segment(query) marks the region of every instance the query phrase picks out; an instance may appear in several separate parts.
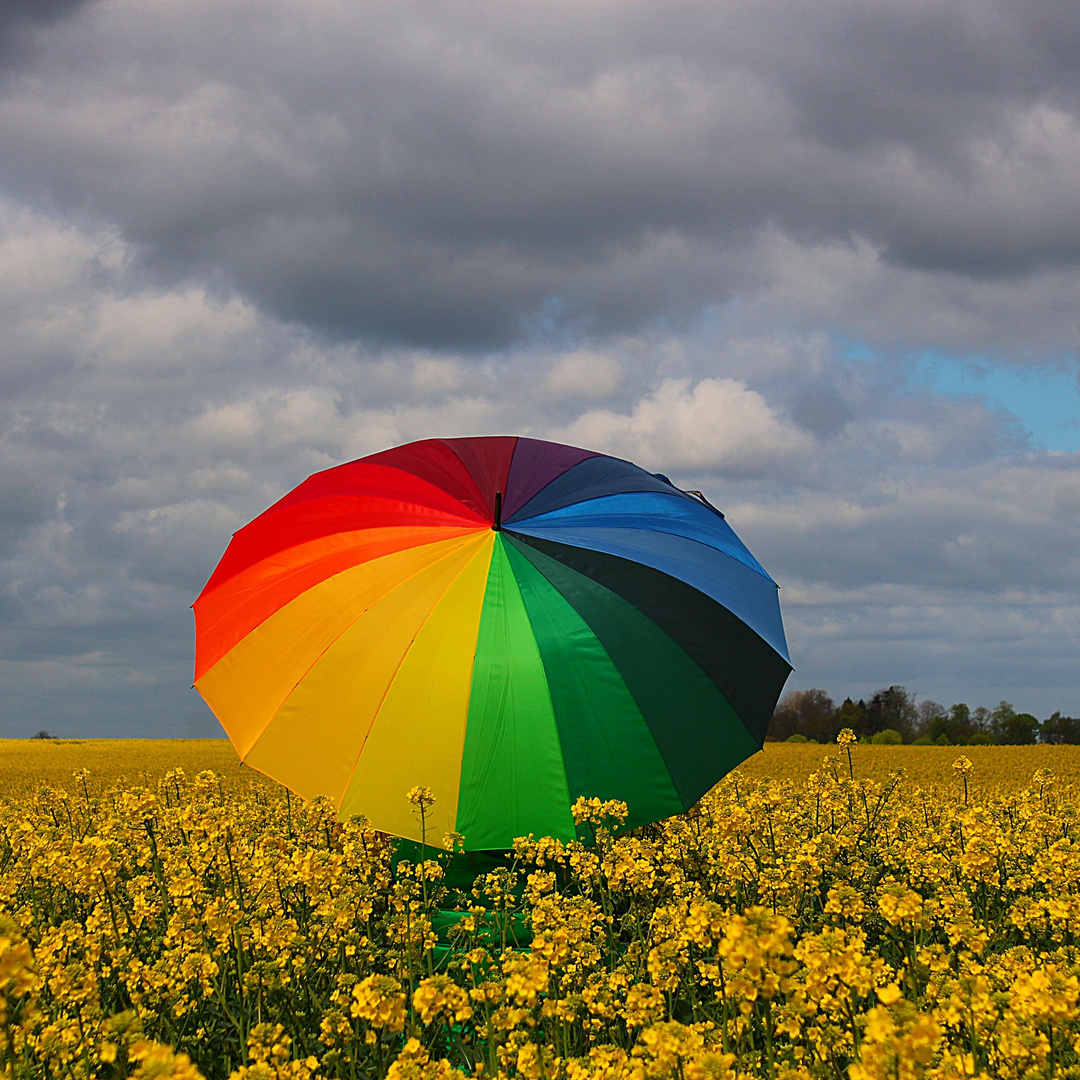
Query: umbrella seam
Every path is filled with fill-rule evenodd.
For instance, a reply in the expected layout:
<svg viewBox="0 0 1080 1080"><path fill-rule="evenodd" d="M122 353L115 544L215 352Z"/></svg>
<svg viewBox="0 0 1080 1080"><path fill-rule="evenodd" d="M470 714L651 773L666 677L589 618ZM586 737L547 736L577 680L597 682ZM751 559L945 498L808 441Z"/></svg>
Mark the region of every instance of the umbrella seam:
<svg viewBox="0 0 1080 1080"><path fill-rule="evenodd" d="M241 760L245 760L261 739L272 722L300 684L325 655L349 629L377 604L382 602L393 593L426 570L453 556L457 552L449 552L397 582L377 599L371 603L346 624L333 640L326 645L305 669L288 692L282 699L260 730Z"/></svg>
<svg viewBox="0 0 1080 1080"><path fill-rule="evenodd" d="M209 588L210 583L217 571L216 567L197 598L195 603L216 591L231 580L267 559L316 540L355 530L338 529L318 536L310 537L274 550L250 563L243 565L235 571L214 584L213 588ZM473 521L462 517L460 525L452 523L426 523L403 525L401 527L421 528L432 527L473 528L479 529L487 523L477 515ZM272 506L243 528L248 528L266 517L273 510ZM403 500L396 500L404 505L409 506L425 506L425 504L415 503L408 503ZM231 540L219 562L224 560L232 544ZM371 496L354 495L356 496L334 496L334 498L344 498L353 497L358 498ZM439 511L452 517L449 511ZM428 506L427 509L438 510L438 508ZM313 499L306 502L316 502L321 500ZM386 499L389 503L395 500ZM301 502L293 505L303 505ZM234 533L234 540L238 533ZM285 510L293 508L290 506Z"/></svg>
<svg viewBox="0 0 1080 1080"><path fill-rule="evenodd" d="M297 487L316 477L355 465L366 464L400 473L426 484L460 506L469 514L479 517L467 504L444 488L432 481L397 465L388 465L381 462L369 462L367 457L346 462L312 474ZM268 516L308 502L313 502L325 498L359 496L364 492L342 492L335 495L324 494L297 500L283 507L278 505L298 489L294 488L292 492L288 492L251 521L248 526ZM428 502L412 501L410 505L425 506L431 509L440 509Z"/></svg>
<svg viewBox="0 0 1080 1080"><path fill-rule="evenodd" d="M587 456L568 466L552 477L515 508L514 513L519 512L549 486L575 467L592 458L609 456L598 452L585 450ZM573 447L568 444L550 443L545 440L539 440L528 436L518 437L511 460L507 478L508 486L509 479L513 472L513 465L523 441L527 440L531 443L540 443L565 449L578 450L583 450L583 448Z"/></svg>
<svg viewBox="0 0 1080 1080"><path fill-rule="evenodd" d="M483 436L460 440L446 439L440 440L459 460L472 480L481 500L486 502L486 497L480 490L479 485L468 464L461 456L453 443L461 441L476 441L487 438L514 438L514 444L507 467L507 480L513 464L513 460L520 442L520 436ZM504 487L507 482L503 480Z"/></svg>
<svg viewBox="0 0 1080 1080"><path fill-rule="evenodd" d="M644 528L637 526L613 524L604 525L577 525L578 529L601 528L622 529L628 531L642 532L646 533L653 532L678 537L689 542L695 543L744 566L756 573L779 590L779 586L775 581L759 564L755 565L748 563L732 554L696 538L670 529L650 528ZM564 527L557 524L534 526L528 527L534 529L550 529ZM519 529L523 522L514 522L512 527L524 531ZM579 504L570 505L581 505L592 500L584 500ZM527 521L536 519L523 519ZM601 498L610 496L599 496Z"/></svg>
<svg viewBox="0 0 1080 1080"><path fill-rule="evenodd" d="M544 571L543 568L529 559L529 561L561 597L570 605L593 635L616 671L622 679L627 691L634 702L642 719L645 730L656 748L658 757L667 772L672 788L678 797L684 804L684 810L689 808L669 764L649 723L643 707L636 694L593 626L573 602ZM664 628L660 626L645 612L631 604L641 616L654 625L658 631L670 639L676 647L686 654L689 661L700 670L705 679L715 686L713 681L697 662ZM594 580L571 567L565 567L569 570L617 597L624 603L630 604L626 599L600 582ZM744 728L747 726L718 686L716 688Z"/></svg>
<svg viewBox="0 0 1080 1080"><path fill-rule="evenodd" d="M788 656L782 653L743 618L735 612L726 604L686 581L661 569L630 559L626 556L573 544L543 536L537 536L532 538L548 543L557 544L573 550L598 554L625 561L634 565L642 565L693 590L725 610L734 618L738 620L793 671L795 670ZM521 535L527 544L530 533L522 532ZM513 536L515 530L506 530Z"/></svg>
<svg viewBox="0 0 1080 1080"><path fill-rule="evenodd" d="M790 666L790 659L782 653L770 642L766 639L752 626L744 618L733 611L728 606L719 600L693 585L676 576L656 567L651 567L656 571L674 579L680 581L684 584L719 604L727 610L736 618L745 623L751 631L757 635L760 639ZM538 535L535 539L545 540L549 542L561 544L566 547L584 551L595 551L600 554L605 554L615 558L622 558L629 562L634 562L639 561L627 558L627 556L604 550L586 547L579 544L575 544L553 537L542 535ZM719 552L710 546L675 533L665 533L665 535L671 535L678 536L682 539L697 543L711 551L716 552L722 556L724 552ZM535 531L523 530L506 530L512 533L516 531L521 533L524 536L534 535ZM771 578L765 575L764 580L768 581L779 592L779 586ZM754 570L740 560L727 556L733 561L750 570ZM636 530L643 532L647 532L651 530ZM784 639L786 647L786 633Z"/></svg>
<svg viewBox="0 0 1080 1080"><path fill-rule="evenodd" d="M623 676L621 670L595 630L584 616L573 603L545 573L542 568L532 561L525 552L520 552L534 568L548 583L554 591L575 613L592 636L615 672L619 676L628 695L634 703L641 718L641 722L645 732L648 736L656 750L657 756L667 774L668 779L672 790L679 799L682 800L682 796L679 790L679 786L675 780L667 760L663 754L656 739L655 735L649 725L642 708L635 694ZM543 665L543 658L541 652L541 660L545 675L545 682L547 678L546 666ZM596 584L606 588L602 583L596 582ZM558 734L558 724L556 721L556 730ZM560 751L562 748L560 736ZM554 703L551 704L554 712ZM592 797L591 794L585 797Z"/></svg>
<svg viewBox="0 0 1080 1080"><path fill-rule="evenodd" d="M528 613L528 608L521 591L520 584L517 579L508 558L507 563L509 571L509 576L518 592L519 598L526 617L526 621L532 638L533 646L535 650L547 697L555 734L556 744L558 748L564 782L569 797L569 787L566 781L565 755L563 748L556 716L547 672L532 623ZM468 734L462 742L462 754L458 765L459 783L459 794L461 790L461 780L464 761L465 742ZM473 674L470 680L470 706L471 704L472 681L475 677L475 650ZM458 819L454 822L456 829L460 824L460 800L457 810ZM569 800L566 808L572 819ZM483 616L481 611L481 621ZM466 724L466 734L468 725ZM462 831L459 827L458 831Z"/></svg>
<svg viewBox="0 0 1080 1080"><path fill-rule="evenodd" d="M337 810L341 807L352 783L360 759L366 746L366 744L384 706L391 687L394 683L407 656L428 623L435 609L469 566L472 560L470 557L449 583L424 617L423 621L416 631L395 667L394 672L383 691L378 705L374 712L372 721L357 753L342 790L342 794L337 803ZM472 558L480 554L479 550ZM474 663L475 661L475 645L474 647Z"/></svg>
<svg viewBox="0 0 1080 1080"><path fill-rule="evenodd" d="M291 597L277 608L266 615L257 623L252 626L227 650L202 672L198 675L196 681L205 675L249 634L255 631L280 610L288 604L297 599L311 589L316 587L354 569L360 565L370 565L406 550L412 550L447 540L458 539L462 536L481 531L481 526L419 526L415 527L403 527L411 530L419 528L458 529L463 530L455 536L443 537L424 543L415 544L394 549L374 558L355 563L316 581L305 589ZM249 570L253 569L274 556L316 541L303 541L305 542L275 552L245 568L231 578L226 579L208 595L212 595L227 584ZM342 536L351 533L362 533L367 530L345 530L327 535L316 539L321 540L334 536ZM203 632L207 632L228 617L227 613L203 628ZM198 633L198 610L196 606L203 598L203 594L190 606L196 611L197 627Z"/></svg>
<svg viewBox="0 0 1080 1080"><path fill-rule="evenodd" d="M752 741L760 747L763 745L764 739L760 740L749 727L743 718L741 714L735 707L728 695L719 684L715 682L709 674L702 668L700 664L671 633L653 619L651 615L646 611L630 601L614 590L610 588L602 582L597 581L573 567L561 562L561 560L555 559L555 557L541 551L540 554L545 555L574 573L584 578L594 584L620 598L624 602L631 605L642 617L650 622L661 633L671 640L675 647L679 649L696 668L701 671L702 675L713 685L732 711L732 713L740 724L750 737ZM763 643L775 652L777 651L775 649L769 642L757 635ZM636 695L633 694L633 691L627 683L627 687L631 694L637 700ZM744 623L753 633L758 634L754 629L747 624ZM786 658L782 657L788 665L792 669L790 663ZM552 586L558 590L558 586L553 582L551 582ZM543 569L537 565L537 569L543 574ZM582 618L586 623L586 625L590 625L582 614ZM667 763L661 750L661 756L666 763ZM567 602L574 606L568 597ZM544 574L545 578L549 580L548 575ZM734 618L739 618L736 614ZM571 547L574 545L565 545ZM663 571L658 571L659 573L663 573ZM535 548L532 550L540 550ZM690 588L694 588L693 586L689 586ZM717 600L713 602L719 603ZM642 709L642 713L644 716L644 712ZM781 654L777 653L778 657ZM677 784L675 789L678 789ZM621 556L614 556L617 558ZM683 584L688 584L684 582Z"/></svg>

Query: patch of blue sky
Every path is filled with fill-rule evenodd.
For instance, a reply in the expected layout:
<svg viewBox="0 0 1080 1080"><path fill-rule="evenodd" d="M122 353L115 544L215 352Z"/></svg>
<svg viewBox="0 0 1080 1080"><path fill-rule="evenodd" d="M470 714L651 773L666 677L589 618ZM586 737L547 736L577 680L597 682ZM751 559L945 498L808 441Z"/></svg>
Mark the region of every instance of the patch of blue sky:
<svg viewBox="0 0 1080 1080"><path fill-rule="evenodd" d="M1041 365L1012 365L975 355L959 357L928 350L915 357L909 371L910 383L947 396L980 398L992 407L1008 410L1030 436L1034 449L1065 452L1080 452L1080 363L1076 356L1061 357ZM857 341L843 341L843 356L852 361L869 361L881 358L873 349Z"/></svg>
<svg viewBox="0 0 1080 1080"><path fill-rule="evenodd" d="M918 357L913 370L913 381L941 394L982 398L990 405L1002 408L1014 415L1029 434L1035 449L1070 452L1080 450L1080 365L1074 357L1038 366L1008 365L975 357L955 357L929 352Z"/></svg>

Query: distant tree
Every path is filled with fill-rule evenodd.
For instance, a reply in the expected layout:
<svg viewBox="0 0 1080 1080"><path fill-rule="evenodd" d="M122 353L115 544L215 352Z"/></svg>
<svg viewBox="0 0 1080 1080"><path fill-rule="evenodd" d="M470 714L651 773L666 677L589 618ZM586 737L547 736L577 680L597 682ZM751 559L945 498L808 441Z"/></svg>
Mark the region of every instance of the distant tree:
<svg viewBox="0 0 1080 1080"><path fill-rule="evenodd" d="M1064 744L1080 744L1080 719L1071 717L1063 716L1057 710L1053 715L1042 723L1040 729L1040 741L1045 743Z"/></svg>
<svg viewBox="0 0 1080 1080"><path fill-rule="evenodd" d="M768 733L778 740L785 740L795 733L820 741L831 741L835 736L835 707L833 701L824 690L814 688L802 691L792 691L785 695L776 708Z"/></svg>
<svg viewBox="0 0 1080 1080"><path fill-rule="evenodd" d="M968 742L978 730L978 725L966 703L961 702L951 706L949 713L949 731L950 737L954 743L962 744Z"/></svg>
<svg viewBox="0 0 1080 1080"><path fill-rule="evenodd" d="M856 703L848 696L837 711L835 719L836 733L845 728L849 728L860 736L867 735L866 720L867 707L865 702L861 699Z"/></svg>
<svg viewBox="0 0 1080 1080"><path fill-rule="evenodd" d="M56 738L52 735L46 730L42 729L35 735L31 737L34 739L38 739L43 740Z"/></svg>
<svg viewBox="0 0 1080 1080"><path fill-rule="evenodd" d="M790 691L782 697L776 706L767 733L767 739L785 741L793 735L798 733L798 712L793 700L793 695Z"/></svg>
<svg viewBox="0 0 1080 1080"><path fill-rule="evenodd" d="M872 736L871 743L875 745L897 745L902 744L903 740L900 732L890 728L885 728Z"/></svg>
<svg viewBox="0 0 1080 1080"><path fill-rule="evenodd" d="M966 745L975 733L976 728L971 718L971 711L965 703L957 703L950 707L947 714L935 716L928 724L925 733L933 741L943 745L940 741L944 737L950 745Z"/></svg>
<svg viewBox="0 0 1080 1080"><path fill-rule="evenodd" d="M992 711L989 716L990 727L999 727L1004 724L1008 723L1011 718L1017 714L1014 707L1010 702L1002 700Z"/></svg>
<svg viewBox="0 0 1080 1080"><path fill-rule="evenodd" d="M867 728L866 734L874 734L887 728L898 731L905 740L914 737L918 720L918 712L912 698L902 685L893 685L874 694L866 709L865 724Z"/></svg>
<svg viewBox="0 0 1080 1080"><path fill-rule="evenodd" d="M1016 713L999 735L999 742L1006 745L1017 745L1032 744L1038 741L1041 724L1033 714L1027 713Z"/></svg>
<svg viewBox="0 0 1080 1080"><path fill-rule="evenodd" d="M949 710L949 719L954 723L958 725L974 725L971 716L971 711L965 702L953 704Z"/></svg>
<svg viewBox="0 0 1080 1080"><path fill-rule="evenodd" d="M947 710L939 703L931 699L924 699L918 703L917 710L918 717L917 724L917 730L920 735L928 732L931 724L935 721L947 717Z"/></svg>
<svg viewBox="0 0 1080 1080"><path fill-rule="evenodd" d="M940 716L933 717L922 731L922 735L929 738L931 742L935 742L942 737L948 738L948 734L950 726L948 715Z"/></svg>
<svg viewBox="0 0 1080 1080"><path fill-rule="evenodd" d="M1002 700L990 715L991 730L998 743L1004 745L1023 745L1036 743L1040 726L1039 721L1030 713L1017 713L1011 703Z"/></svg>

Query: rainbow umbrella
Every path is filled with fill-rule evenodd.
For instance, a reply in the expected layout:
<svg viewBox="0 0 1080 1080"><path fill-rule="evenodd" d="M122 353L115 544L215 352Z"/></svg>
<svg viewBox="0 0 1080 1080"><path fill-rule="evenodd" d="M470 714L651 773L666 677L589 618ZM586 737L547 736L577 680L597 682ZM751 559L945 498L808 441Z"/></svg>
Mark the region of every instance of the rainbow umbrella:
<svg viewBox="0 0 1080 1080"><path fill-rule="evenodd" d="M719 778L759 748L790 668L775 584L718 512L702 499L622 459L523 437L422 440L314 474L236 534L194 606L196 625L195 685L225 728L243 761L305 797L332 796L342 818L362 813L379 830L419 840L419 823L404 793L415 784L431 788L437 798L425 819L429 842L458 831L470 850L506 849L517 835L575 836L571 807L579 795L626 801L633 826L689 809Z"/></svg>

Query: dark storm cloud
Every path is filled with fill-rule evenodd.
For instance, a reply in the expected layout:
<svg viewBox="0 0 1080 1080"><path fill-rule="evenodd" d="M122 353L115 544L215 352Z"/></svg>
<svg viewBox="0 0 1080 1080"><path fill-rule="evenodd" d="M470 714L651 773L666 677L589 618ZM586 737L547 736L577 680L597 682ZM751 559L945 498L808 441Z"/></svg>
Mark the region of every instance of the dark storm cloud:
<svg viewBox="0 0 1080 1080"><path fill-rule="evenodd" d="M47 26L73 14L94 0L5 0L0 7L0 66L33 51L35 42L34 30L39 27Z"/></svg>
<svg viewBox="0 0 1080 1080"><path fill-rule="evenodd" d="M30 483L0 479L0 559L11 554L13 546L33 529L48 519L53 509L53 503L45 493Z"/></svg>
<svg viewBox="0 0 1080 1080"><path fill-rule="evenodd" d="M659 317L681 319L754 286L762 274L755 246L767 228L806 242L868 240L897 265L981 275L1021 275L1080 259L1080 190L1077 186L1080 19L1071 5L883 3L619 5L549 4L224 5L204 2L136 10L103 2L76 25L56 27L37 81L10 81L0 119L5 181L29 199L43 192L57 204L107 216L139 247L146 266L167 277L214 272L281 316L337 334L460 348L503 344L552 325L597 333L634 330Z"/></svg>
<svg viewBox="0 0 1080 1080"><path fill-rule="evenodd" d="M796 423L808 430L820 435L834 435L853 417L853 411L833 384L826 382L817 382L809 385L801 390L792 405L792 416Z"/></svg>
<svg viewBox="0 0 1080 1080"><path fill-rule="evenodd" d="M6 0L0 7L0 40L10 41L11 36L25 31L36 26L48 25L70 15L94 0Z"/></svg>

